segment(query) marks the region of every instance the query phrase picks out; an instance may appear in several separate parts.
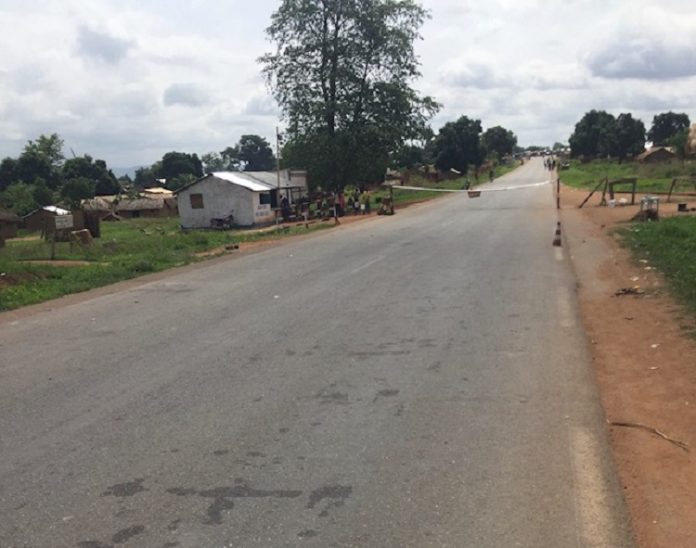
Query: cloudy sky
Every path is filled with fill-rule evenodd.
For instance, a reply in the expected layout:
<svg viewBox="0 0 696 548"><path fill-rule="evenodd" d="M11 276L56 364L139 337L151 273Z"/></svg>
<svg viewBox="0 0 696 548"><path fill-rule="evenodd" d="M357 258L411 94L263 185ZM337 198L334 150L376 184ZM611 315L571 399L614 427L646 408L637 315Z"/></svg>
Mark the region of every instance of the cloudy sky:
<svg viewBox="0 0 696 548"><path fill-rule="evenodd" d="M280 0L0 0L0 157L18 155L26 141L44 133L58 132L77 155L87 153L120 167L150 164L170 150L203 153L233 145L243 133L258 133L271 140L280 115L260 76L256 58L270 49L263 32ZM423 40L417 46L424 76L415 85L445 106L433 121L435 131L445 122L464 114L481 119L484 127L502 124L516 133L522 146L566 141L576 121L591 107L616 113L630 112L643 119L648 127L655 114L669 110L685 112L696 122L696 3L691 0L421 0L432 16L422 30Z"/></svg>

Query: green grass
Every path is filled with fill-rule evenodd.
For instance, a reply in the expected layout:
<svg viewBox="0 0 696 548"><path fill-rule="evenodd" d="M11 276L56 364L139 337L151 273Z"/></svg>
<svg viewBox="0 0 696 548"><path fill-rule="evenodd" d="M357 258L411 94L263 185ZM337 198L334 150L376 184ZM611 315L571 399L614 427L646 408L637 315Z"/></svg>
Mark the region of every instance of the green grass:
<svg viewBox="0 0 696 548"><path fill-rule="evenodd" d="M400 189L398 185L394 185L394 202L396 206L442 197L445 193L436 191L418 190ZM409 182L406 186L413 186L425 188L429 188L453 190L463 190L468 177L461 177L456 179L443 181L435 183L425 178L416 176L412 176ZM519 167L517 163L513 163L509 165L502 165L495 168L495 178L501 177ZM381 189L372 193L373 205L377 198L381 199L390 195L388 189ZM482 174L479 179L479 185L488 182L488 174ZM472 186L476 186L474 176L470 175L468 179L472 184Z"/></svg>
<svg viewBox="0 0 696 548"><path fill-rule="evenodd" d="M88 247L72 246L67 243L56 243L56 259L87 261L86 265L60 267L42 264L33 264L26 261L50 259L51 245L41 240L8 240L5 248L0 249L0 310L8 310L136 277L146 273L159 271L205 259L200 254L221 248L228 244L249 242L304 233L333 226L326 223L315 223L307 229L300 225L279 233L274 231L204 231L200 230L180 231L178 218L166 219L136 219L102 224L102 237Z"/></svg>
<svg viewBox="0 0 696 548"><path fill-rule="evenodd" d="M578 188L592 188L607 176L609 180L637 177L637 192L667 192L673 179L677 177L685 177L696 175L696 161L688 161L683 166L681 161L675 160L670 163L654 164L642 164L635 162L625 162L621 164L615 161L595 161L584 163L573 159L570 169L561 170L559 174L562 182L567 185ZM629 191L631 186L626 186L622 188ZM690 190L683 184L680 188Z"/></svg>
<svg viewBox="0 0 696 548"><path fill-rule="evenodd" d="M681 300L692 313L696 314L696 217L673 217L656 222L636 224L618 231L624 244L630 248L637 260L643 259L663 273L675 295Z"/></svg>

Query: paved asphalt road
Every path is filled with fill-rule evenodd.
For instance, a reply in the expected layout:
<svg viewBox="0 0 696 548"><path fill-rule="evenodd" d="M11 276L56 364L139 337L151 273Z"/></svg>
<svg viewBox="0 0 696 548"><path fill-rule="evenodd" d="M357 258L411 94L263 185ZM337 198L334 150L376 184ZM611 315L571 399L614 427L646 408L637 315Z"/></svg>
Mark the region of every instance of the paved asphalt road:
<svg viewBox="0 0 696 548"><path fill-rule="evenodd" d="M345 547L544 547L631 546L630 526L612 464L582 328L577 317L573 276L565 256L551 246L556 217L551 186L491 193L473 200L460 193L379 218L187 271L149 283L14 321L0 320L0 546L6 547ZM538 159L492 185L519 185L548 179Z"/></svg>

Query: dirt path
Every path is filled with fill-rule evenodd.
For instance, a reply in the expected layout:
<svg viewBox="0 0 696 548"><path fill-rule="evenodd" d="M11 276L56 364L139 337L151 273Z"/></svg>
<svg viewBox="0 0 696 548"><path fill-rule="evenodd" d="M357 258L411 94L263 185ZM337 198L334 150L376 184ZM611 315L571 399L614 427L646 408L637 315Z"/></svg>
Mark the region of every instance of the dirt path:
<svg viewBox="0 0 696 548"><path fill-rule="evenodd" d="M616 208L596 207L596 200L581 210L576 207L588 193L563 187L563 209L561 213L566 249L571 256L578 277L581 311L592 350L596 373L608 422L613 451L640 547L696 547L696 371L696 341L686 332L694 327L694 321L667 292L659 274L648 263L636 263L627 251L621 248L611 230L616 224L630 219L638 210L638 205ZM689 444L687 450L644 428L620 426L615 423L632 423L655 429L671 439ZM639 296L613 296L618 289L639 286L645 293ZM661 205L661 214L676 214L676 204Z"/></svg>

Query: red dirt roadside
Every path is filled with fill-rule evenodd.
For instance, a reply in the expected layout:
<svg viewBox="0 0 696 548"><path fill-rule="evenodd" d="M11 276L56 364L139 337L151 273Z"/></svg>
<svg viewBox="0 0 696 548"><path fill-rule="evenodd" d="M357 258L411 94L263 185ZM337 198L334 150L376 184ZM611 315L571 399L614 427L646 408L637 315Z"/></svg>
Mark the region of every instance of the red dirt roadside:
<svg viewBox="0 0 696 548"><path fill-rule="evenodd" d="M581 210L576 208L588 192L562 187L562 219L565 250L570 256L579 281L580 307L589 341L608 426L613 453L624 490L639 546L647 548L696 547L696 340L687 331L694 328L694 321L667 292L665 282L649 264L636 262L627 250L621 248L611 229L618 223L629 220L638 210L638 206L610 208L597 206L595 198ZM687 451L646 429L620 426L615 423L633 423L656 429L667 437L689 445ZM617 290L637 286L646 292L642 295L614 296ZM673 214L677 204L661 205L661 214Z"/></svg>

